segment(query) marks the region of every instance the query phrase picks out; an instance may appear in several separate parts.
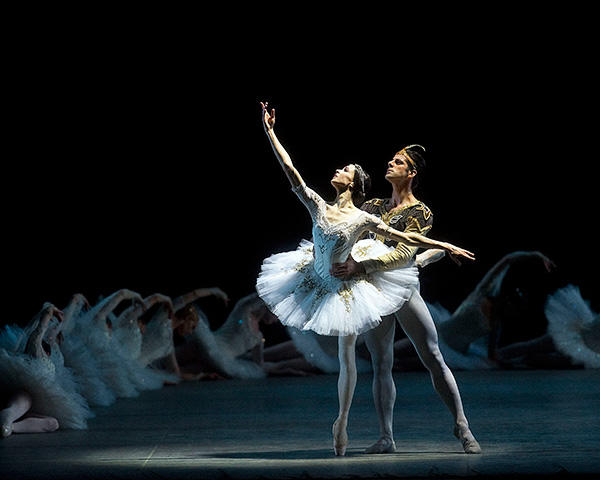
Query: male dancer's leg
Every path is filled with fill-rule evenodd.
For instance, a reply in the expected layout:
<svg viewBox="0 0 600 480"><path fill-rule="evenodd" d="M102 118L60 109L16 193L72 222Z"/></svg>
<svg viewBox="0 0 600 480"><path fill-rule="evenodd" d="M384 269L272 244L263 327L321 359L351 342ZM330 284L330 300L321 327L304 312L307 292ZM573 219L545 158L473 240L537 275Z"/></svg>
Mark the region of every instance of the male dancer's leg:
<svg viewBox="0 0 600 480"><path fill-rule="evenodd" d="M466 453L480 453L480 447L470 431L467 419L464 413L461 397L454 376L446 364L439 349L437 332L431 315L424 301L416 289L407 303L395 315L403 329L413 344L421 360L430 373L432 380L435 389L454 417L455 425L454 433L461 442Z"/></svg>
<svg viewBox="0 0 600 480"><path fill-rule="evenodd" d="M393 347L396 318L392 315L383 318L380 325L364 334L365 343L371 355L373 371L373 381L372 388L375 407L378 416L380 428L380 437L378 441L366 449L364 453L390 453L395 451L395 446L393 438L393 411L396 395L396 390L392 375L393 359Z"/></svg>

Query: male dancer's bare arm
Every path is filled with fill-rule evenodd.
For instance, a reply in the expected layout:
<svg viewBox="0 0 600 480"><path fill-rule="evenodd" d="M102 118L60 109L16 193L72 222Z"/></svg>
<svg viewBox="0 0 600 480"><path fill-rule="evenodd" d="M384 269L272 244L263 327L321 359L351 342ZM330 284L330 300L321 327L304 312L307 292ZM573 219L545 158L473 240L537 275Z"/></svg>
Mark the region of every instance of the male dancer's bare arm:
<svg viewBox="0 0 600 480"><path fill-rule="evenodd" d="M440 249L429 249L424 252L420 254L415 256L415 263L420 269L426 266L436 262L442 259L445 255L445 251Z"/></svg>

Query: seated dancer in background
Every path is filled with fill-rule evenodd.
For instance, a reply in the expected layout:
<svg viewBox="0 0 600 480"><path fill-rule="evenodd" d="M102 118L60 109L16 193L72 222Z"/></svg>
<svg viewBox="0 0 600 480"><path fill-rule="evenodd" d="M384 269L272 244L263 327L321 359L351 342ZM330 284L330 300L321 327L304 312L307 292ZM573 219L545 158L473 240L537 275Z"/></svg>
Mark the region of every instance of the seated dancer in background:
<svg viewBox="0 0 600 480"><path fill-rule="evenodd" d="M508 293L502 290L503 281L509 269L515 265L529 263L533 260L538 260L546 272L550 272L553 266L552 262L540 252L517 251L506 255L489 270L475 288L452 314L439 304L426 303L437 327L439 346L447 364L452 368L465 370L497 368L498 364L495 360L495 347L499 332L507 315L515 315L519 307ZM413 345L407 337L394 342L394 360L397 367L402 370L417 364L418 357Z"/></svg>
<svg viewBox="0 0 600 480"><path fill-rule="evenodd" d="M151 365L156 368L164 369L173 373L183 380L198 380L207 376L205 372L192 373L181 369L175 353L174 331L180 338L190 334L196 329L199 322L198 312L193 304L196 300L210 296L214 296L226 303L230 300L221 289L214 287L197 289L176 298L171 302L164 302L145 327L141 349L140 362L145 365Z"/></svg>
<svg viewBox="0 0 600 480"><path fill-rule="evenodd" d="M77 379L77 386L78 390L92 406L109 406L116 400L116 394L102 377L99 359L94 356L88 347L83 337L73 334L77 321L82 314L91 308L87 299L81 294L74 294L67 307L63 310L64 314L60 334L63 338L61 346L65 366L71 370ZM64 341L65 335L68 341Z"/></svg>
<svg viewBox="0 0 600 480"><path fill-rule="evenodd" d="M87 419L93 416L84 398L74 390L72 382L65 381L64 372L57 371L49 352L52 345L46 343L45 338L53 316L57 317L59 322L64 314L50 303L46 303L40 312L24 330L16 326L5 327L0 337L0 395L2 402L0 414L0 427L3 438L13 433L36 433L56 431L58 428L83 429L87 428Z"/></svg>
<svg viewBox="0 0 600 480"><path fill-rule="evenodd" d="M207 318L202 311L198 308L199 321L192 334L187 336L184 344L177 348L176 353L178 361L183 369L187 371L213 371L225 377L247 379L264 377L268 374L285 374L290 373L283 367L264 361L263 356L264 337L260 329L261 324L270 324L276 322L277 318L268 311L264 303L255 292L238 300L224 323L217 329L212 332Z"/></svg>
<svg viewBox="0 0 600 480"><path fill-rule="evenodd" d="M600 315L592 311L589 304L584 300L578 287L574 285L567 285L548 296L545 306L545 313L548 323L547 332L539 337L525 341L516 342L499 349L497 353L498 359L505 366L520 366L536 368L569 368L575 366L582 366L586 368L600 368Z"/></svg>
<svg viewBox="0 0 600 480"><path fill-rule="evenodd" d="M470 429L464 410L459 390L454 377L447 365L438 345L438 336L433 319L418 291L418 286L412 285L408 300L401 309L383 319L379 326L365 333L365 342L371 355L373 368L373 395L380 426L380 439L364 451L368 453L390 453L396 450L393 434L393 410L396 397L396 390L392 374L394 358L393 348L396 320L416 349L423 366L429 371L434 388L453 416L454 422L454 434L460 441L465 453L479 454L482 450ZM397 152L388 163L385 178L392 186L391 198L377 198L364 202L361 209L380 218L383 224L408 233L427 234L432 226L433 216L430 209L415 197L413 190L425 170L424 148L419 145L410 145ZM332 273L336 278L348 279L367 274L374 275L402 267L410 267L419 245L404 245L377 233L377 238L394 250L376 258L357 257L354 251L346 261L332 265Z"/></svg>
<svg viewBox="0 0 600 480"><path fill-rule="evenodd" d="M140 364L138 360L132 357L127 347L121 343L119 334L115 335L113 330L117 330L117 325L113 325L110 318L115 318L112 314L123 301L130 300L143 305L144 300L139 294L127 289L121 289L101 301L93 307L76 318L71 332L65 339L64 346L65 363L76 371L80 368L79 365L91 361L98 369L99 376L109 387L117 397L134 397L144 390L162 388L165 378L164 373L154 371ZM92 368L87 365L86 370ZM82 352L81 345L85 346Z"/></svg>
<svg viewBox="0 0 600 480"><path fill-rule="evenodd" d="M297 250L273 255L264 261L256 284L257 292L282 323L303 330L312 330L319 334L338 336L340 367L338 382L339 414L332 428L335 455L344 455L348 443L347 428L349 411L356 382L355 347L357 335L374 328L381 322L381 317L393 313L409 300L418 282L418 275L414 266L374 272L345 282L331 275L330 270L332 263L345 261L360 236L369 230L381 236L414 247L439 248L473 260L472 253L449 244L430 239L417 233L404 233L391 228L377 217L357 208L364 200L370 179L360 166L352 163L336 171L331 181L337 195L333 202L327 203L306 185L274 133L275 112L268 113L263 105L263 126L276 156L296 194L309 211L313 224L314 250L312 244L303 240ZM365 257L376 257L390 251L383 243L375 240L363 240L357 246Z"/></svg>

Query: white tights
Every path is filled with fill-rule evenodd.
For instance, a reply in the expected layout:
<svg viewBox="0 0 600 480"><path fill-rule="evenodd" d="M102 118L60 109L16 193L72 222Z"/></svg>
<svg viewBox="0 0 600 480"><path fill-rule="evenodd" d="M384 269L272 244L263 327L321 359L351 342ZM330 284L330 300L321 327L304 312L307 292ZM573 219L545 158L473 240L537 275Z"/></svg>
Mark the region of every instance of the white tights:
<svg viewBox="0 0 600 480"><path fill-rule="evenodd" d="M2 427L8 427L13 433L38 433L56 431L59 427L58 421L54 417L44 416L29 412L32 404L31 396L25 391L19 391L12 395L8 403L7 407L0 411L0 422Z"/></svg>
<svg viewBox="0 0 600 480"><path fill-rule="evenodd" d="M454 417L455 424L464 429L469 427L464 413L460 394L453 374L445 363L438 345L438 337L434 322L424 301L417 290L413 290L412 296L401 309L392 316L384 317L381 324L377 327L365 333L365 341L371 355L374 373L373 382L373 395L377 414L379 418L381 438L387 438L393 440L393 411L396 395L396 390L392 375L393 359L393 348L396 318L413 344L423 364L430 373L434 388Z"/></svg>
<svg viewBox="0 0 600 480"><path fill-rule="evenodd" d="M338 421L345 426L348 420L348 416L352 401L356 384L357 377L355 353L356 335L349 336L340 336L338 340L338 353L340 368L338 379L338 394L339 406Z"/></svg>

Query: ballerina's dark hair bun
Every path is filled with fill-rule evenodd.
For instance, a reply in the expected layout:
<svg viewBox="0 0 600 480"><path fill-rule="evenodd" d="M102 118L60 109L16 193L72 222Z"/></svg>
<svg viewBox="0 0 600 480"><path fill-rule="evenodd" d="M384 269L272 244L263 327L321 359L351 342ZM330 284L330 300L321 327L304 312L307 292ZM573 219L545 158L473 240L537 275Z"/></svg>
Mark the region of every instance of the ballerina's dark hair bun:
<svg viewBox="0 0 600 480"><path fill-rule="evenodd" d="M360 207L365 200L370 190L371 186L371 179L370 177L359 164L354 164L355 169L354 180L354 187L352 191L352 201L356 207Z"/></svg>

